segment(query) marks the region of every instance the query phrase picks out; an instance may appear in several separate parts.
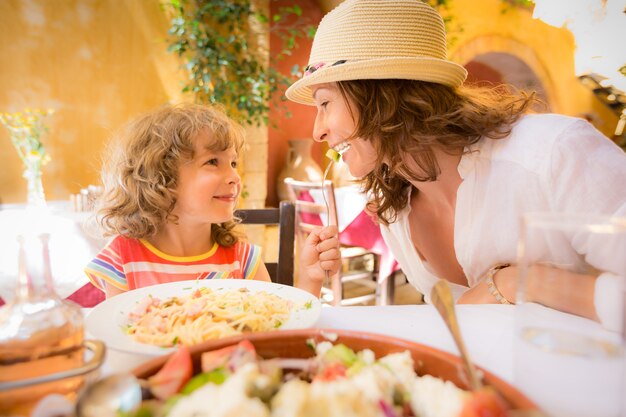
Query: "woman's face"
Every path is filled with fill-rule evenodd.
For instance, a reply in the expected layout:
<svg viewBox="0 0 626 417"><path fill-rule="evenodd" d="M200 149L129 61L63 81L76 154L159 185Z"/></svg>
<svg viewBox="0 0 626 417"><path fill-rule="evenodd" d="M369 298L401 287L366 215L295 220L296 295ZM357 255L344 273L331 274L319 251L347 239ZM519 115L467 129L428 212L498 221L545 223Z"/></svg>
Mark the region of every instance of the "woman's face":
<svg viewBox="0 0 626 417"><path fill-rule="evenodd" d="M355 130L356 124L355 118L359 117L355 110L355 106L350 106L344 99L336 83L314 85L311 89L317 110L313 134L314 140L321 142L326 141L329 147L339 152L349 144L349 149L342 155L342 159L347 165L352 176L360 179L374 170L376 163L376 152L371 142L360 138L355 138L347 142ZM351 107L353 111L351 115L350 111Z"/></svg>

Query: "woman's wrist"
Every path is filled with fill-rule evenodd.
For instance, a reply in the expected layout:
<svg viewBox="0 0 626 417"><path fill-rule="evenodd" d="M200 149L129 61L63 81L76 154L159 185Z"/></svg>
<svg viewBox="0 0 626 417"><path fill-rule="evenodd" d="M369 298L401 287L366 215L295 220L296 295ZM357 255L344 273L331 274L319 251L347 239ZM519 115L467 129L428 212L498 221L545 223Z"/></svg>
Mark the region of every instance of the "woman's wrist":
<svg viewBox="0 0 626 417"><path fill-rule="evenodd" d="M506 271L510 266L510 264L499 264L495 265L488 270L485 281L489 292L496 301L502 304L515 304L515 287L514 282L510 278L503 280L505 273L510 271Z"/></svg>

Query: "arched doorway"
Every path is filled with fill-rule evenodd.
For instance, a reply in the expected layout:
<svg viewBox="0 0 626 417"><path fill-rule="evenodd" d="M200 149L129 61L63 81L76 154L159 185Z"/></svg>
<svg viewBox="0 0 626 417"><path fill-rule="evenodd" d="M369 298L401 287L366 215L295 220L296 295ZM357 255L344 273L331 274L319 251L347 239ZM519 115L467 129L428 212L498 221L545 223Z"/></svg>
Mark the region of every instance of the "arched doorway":
<svg viewBox="0 0 626 417"><path fill-rule="evenodd" d="M554 84L544 64L535 52L532 47L517 40L506 36L492 34L477 37L457 46L449 56L452 60L465 66L469 70L468 78L470 82L478 80L493 80L493 84L508 83L522 89L535 89L544 103L537 111L547 112L545 111L560 112L561 108L560 98L556 93Z"/></svg>
<svg viewBox="0 0 626 417"><path fill-rule="evenodd" d="M538 97L543 104L535 108L536 111L547 112L551 112L551 106L542 82L528 64L518 57L509 53L503 52L490 52L476 55L472 60L465 64L465 67L468 71L468 77L466 83L470 85L495 85L506 84L511 85L520 90L531 91L535 91Z"/></svg>

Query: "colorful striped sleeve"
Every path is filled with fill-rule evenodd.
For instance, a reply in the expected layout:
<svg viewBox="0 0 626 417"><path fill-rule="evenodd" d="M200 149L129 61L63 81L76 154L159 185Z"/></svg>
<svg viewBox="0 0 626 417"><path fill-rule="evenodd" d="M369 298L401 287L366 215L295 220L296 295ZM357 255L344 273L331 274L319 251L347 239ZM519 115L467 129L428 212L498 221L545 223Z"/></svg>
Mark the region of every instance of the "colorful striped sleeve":
<svg viewBox="0 0 626 417"><path fill-rule="evenodd" d="M120 253L120 238L116 237L92 260L85 266L85 272L91 282L98 288L103 291L105 290L105 282L123 291L128 291L128 285L123 266L123 262Z"/></svg>
<svg viewBox="0 0 626 417"><path fill-rule="evenodd" d="M245 248L244 265L242 266L244 279L253 279L258 269L261 262L263 262L261 258L261 248L256 245L244 242L239 242Z"/></svg>

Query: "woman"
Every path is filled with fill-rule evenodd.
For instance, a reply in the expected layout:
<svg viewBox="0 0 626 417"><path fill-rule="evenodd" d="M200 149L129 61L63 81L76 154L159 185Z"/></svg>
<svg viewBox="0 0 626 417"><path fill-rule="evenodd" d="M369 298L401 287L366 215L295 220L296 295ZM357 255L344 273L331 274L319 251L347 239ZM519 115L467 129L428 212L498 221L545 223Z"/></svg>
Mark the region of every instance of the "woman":
<svg viewBox="0 0 626 417"><path fill-rule="evenodd" d="M381 223L384 237L411 283L430 300L430 290L439 279L449 280L458 303L514 303L516 298L516 249L520 216L527 211L571 211L626 216L626 154L585 121L557 115L525 115L534 101L533 95L514 95L495 91L465 89L462 85L467 73L464 68L446 59L445 34L442 18L429 6L417 0L385 1L347 0L324 17L318 28L304 76L287 90L286 96L293 101L318 107L313 136L341 153L353 176L358 177L371 200L369 205ZM603 312L593 304L597 277L587 275L573 293L564 296L549 286L533 286L534 295L545 305L601 321ZM603 280L603 286L621 286L620 280Z"/></svg>

